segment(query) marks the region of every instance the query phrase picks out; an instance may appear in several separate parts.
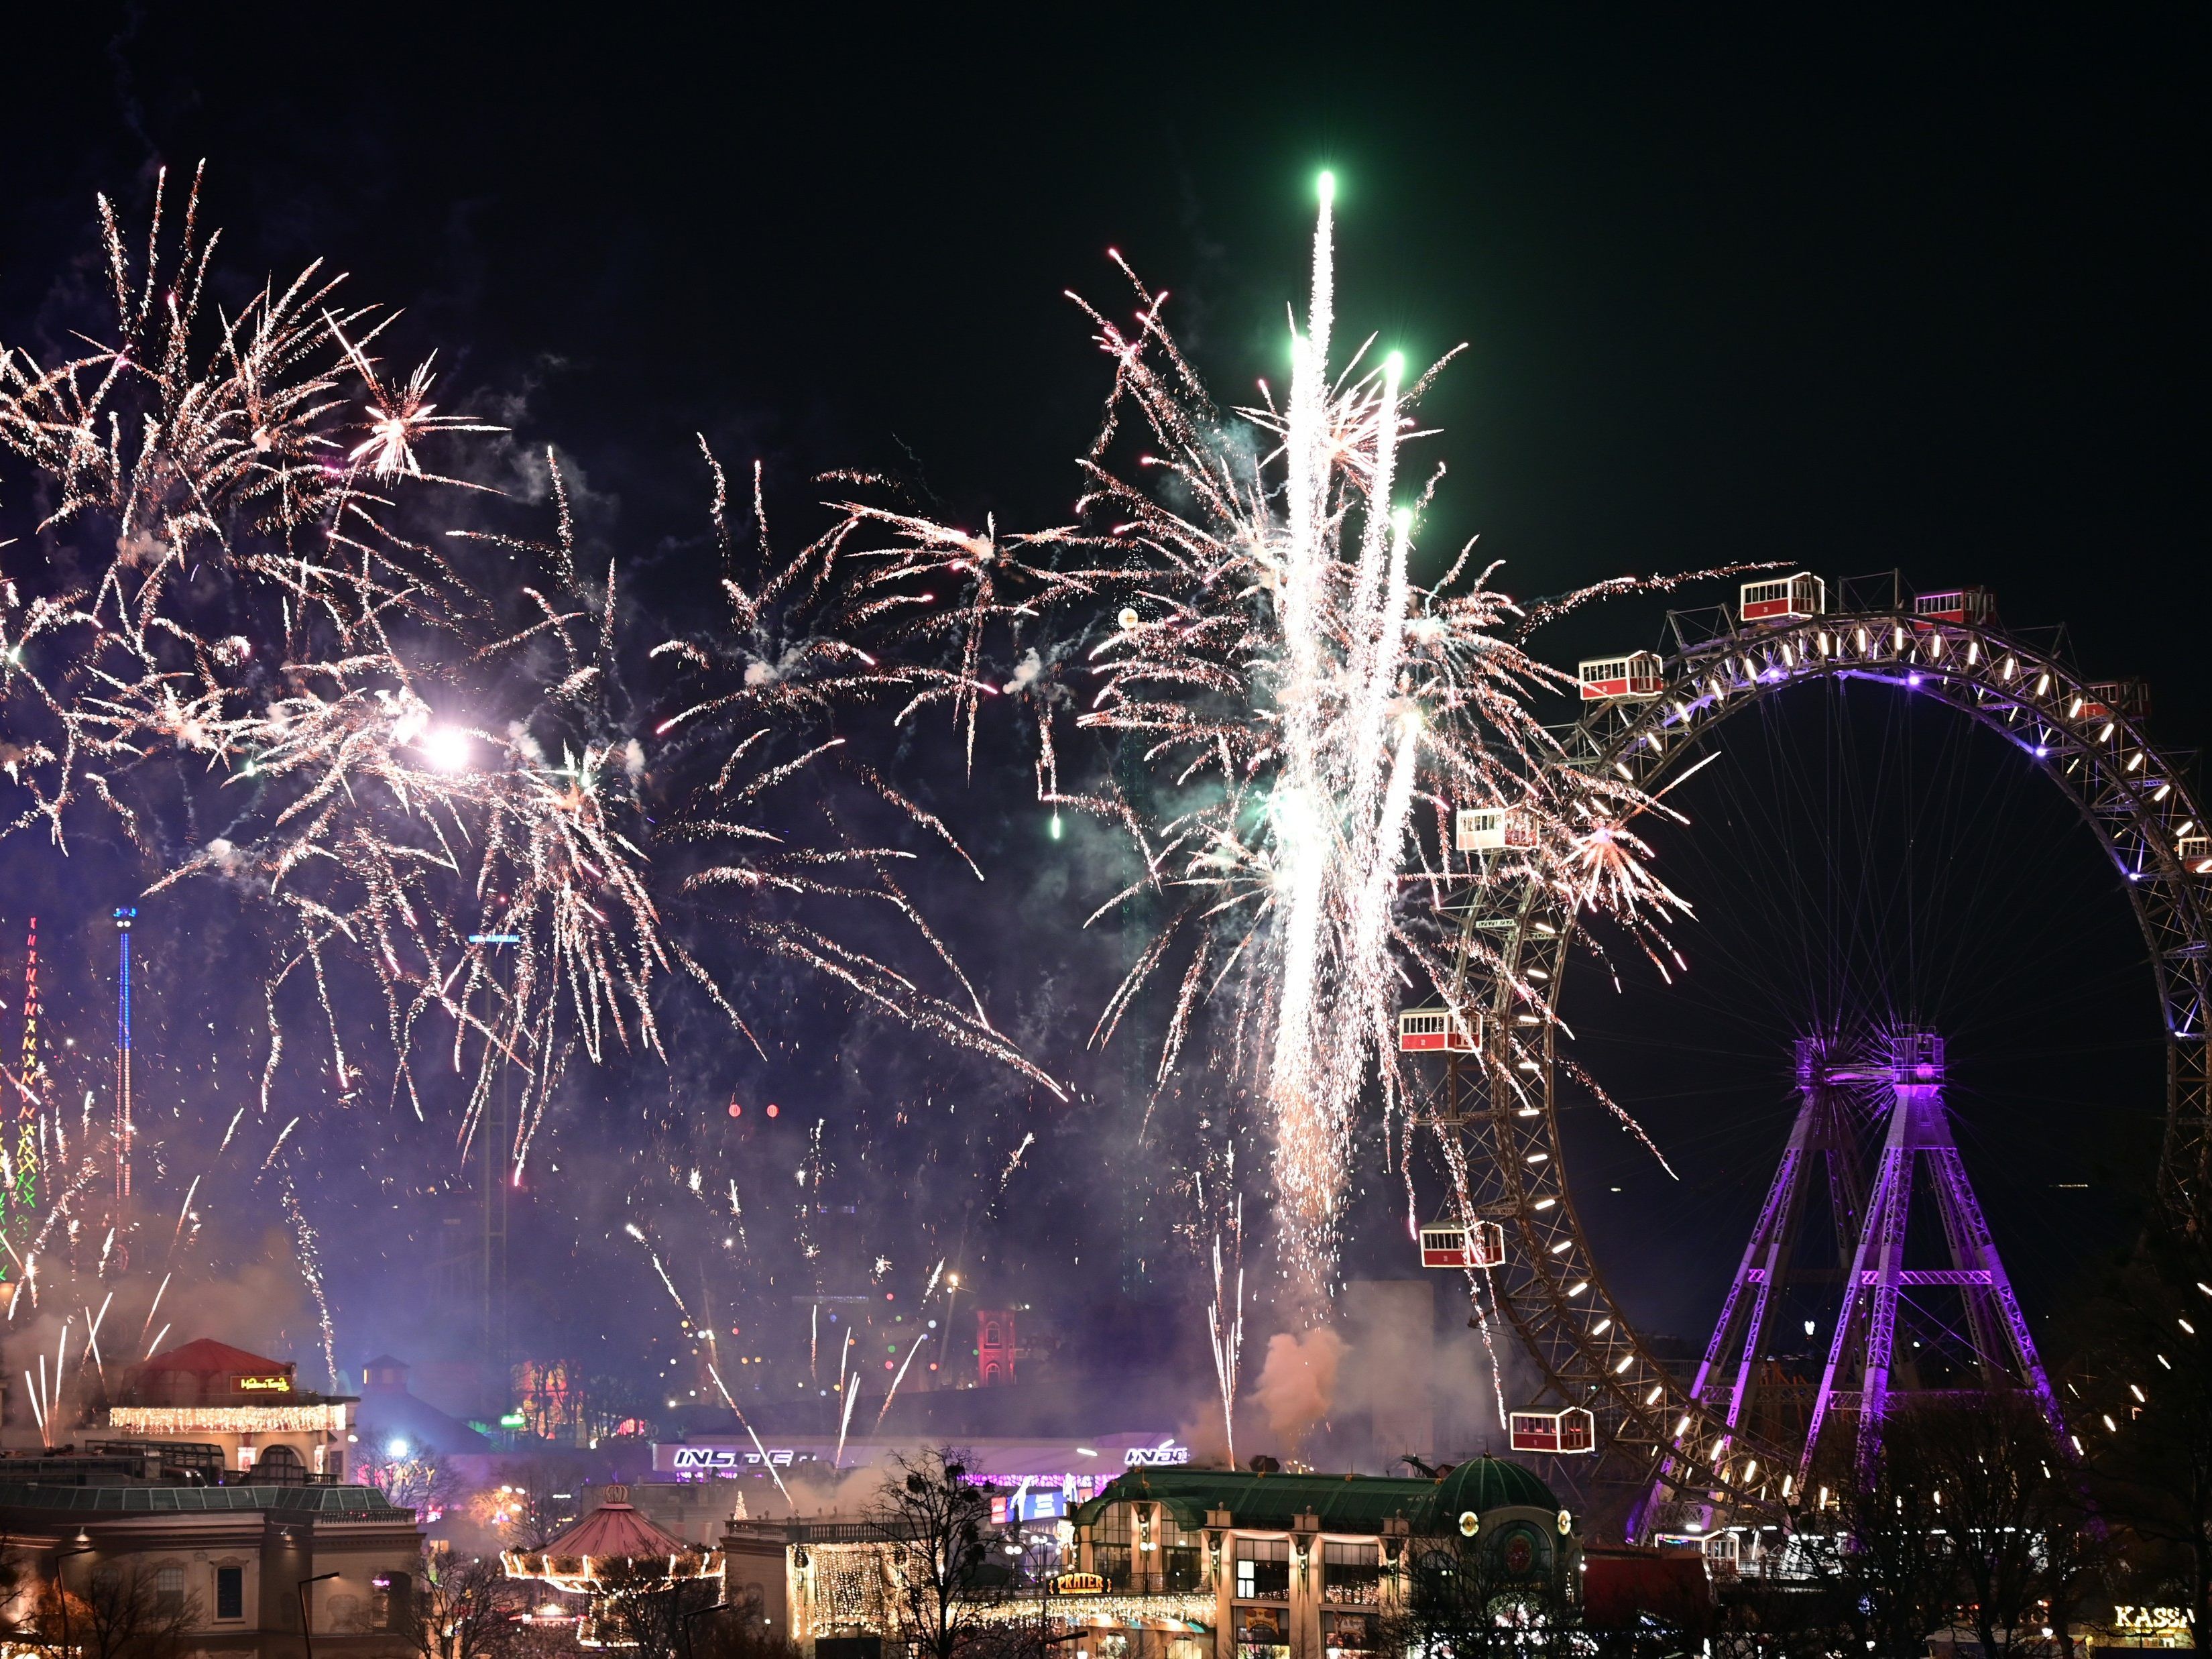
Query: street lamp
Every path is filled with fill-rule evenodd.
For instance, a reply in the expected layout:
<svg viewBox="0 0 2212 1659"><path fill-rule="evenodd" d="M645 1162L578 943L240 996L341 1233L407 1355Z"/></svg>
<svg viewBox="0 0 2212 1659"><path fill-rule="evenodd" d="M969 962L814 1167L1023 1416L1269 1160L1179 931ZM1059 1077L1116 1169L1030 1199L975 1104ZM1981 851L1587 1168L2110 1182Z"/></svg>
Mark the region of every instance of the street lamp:
<svg viewBox="0 0 2212 1659"><path fill-rule="evenodd" d="M307 1592L308 1587L313 1583L336 1578L341 1576L339 1572L333 1571L297 1580L295 1585L295 1593L299 1600L301 1613L303 1641L307 1659L312 1659L312 1631L311 1602Z"/></svg>
<svg viewBox="0 0 2212 1659"><path fill-rule="evenodd" d="M683 1647L685 1659L690 1659L691 1649L690 1625L692 1620L720 1611L723 1605L718 1594L716 1601L680 1614L678 1621L683 1638Z"/></svg>
<svg viewBox="0 0 2212 1659"><path fill-rule="evenodd" d="M61 1562L70 1557L97 1553L97 1546L84 1544L79 1547L57 1552L54 1557L54 1581L56 1598L59 1607L62 1638L59 1659L69 1659L70 1650L68 1603L68 1593L62 1577ZM77 1536L82 1540L88 1535L81 1530Z"/></svg>

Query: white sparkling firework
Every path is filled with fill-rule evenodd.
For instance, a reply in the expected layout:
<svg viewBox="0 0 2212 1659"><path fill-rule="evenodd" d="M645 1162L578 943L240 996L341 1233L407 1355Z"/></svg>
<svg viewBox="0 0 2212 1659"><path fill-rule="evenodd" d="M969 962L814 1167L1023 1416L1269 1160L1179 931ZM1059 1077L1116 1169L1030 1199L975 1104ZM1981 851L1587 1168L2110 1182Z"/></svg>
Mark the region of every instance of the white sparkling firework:
<svg viewBox="0 0 2212 1659"><path fill-rule="evenodd" d="M1534 691L1570 684L1516 643L1522 613L1461 554L1433 586L1413 580L1419 514L1436 481L1409 495L1397 483L1413 404L1441 363L1410 382L1397 353L1370 361L1371 339L1333 372L1334 247L1325 178L1305 328L1292 330L1289 395L1224 413L1162 325L1163 300L1130 277L1139 308L1128 330L1085 305L1115 379L1073 525L1024 537L971 532L848 501L853 555L874 563L878 607L910 607L909 629L957 641L958 678L918 693L969 721L981 696L1014 697L1037 714L1041 798L1119 825L1137 844L1144 874L1097 915L1139 899L1165 915L1103 1012L1094 1040L1108 1040L1146 986L1164 975L1176 984L1157 1077L1166 1084L1206 1004L1229 1010L1220 1051L1267 1104L1279 1244L1293 1301L1317 1310L1333 1276L1354 1112L1379 1072L1389 1103L1401 1098L1393 1029L1400 999L1455 1000L1448 898L1473 879L1539 879L1578 906L1607 910L1640 937L1682 905L1644 866L1645 847L1625 826L1650 805L1632 787L1572 769L1530 708ZM1518 813L1531 844L1486 868L1453 850L1451 811L1492 805ZM1147 787L1062 785L1059 726L1066 720L1115 745L1117 778L1141 767ZM1087 653L1021 647L1034 619L1053 606L1077 606L1100 619ZM994 687L980 673L986 635L996 624L1012 629L1019 661L1012 678Z"/></svg>
<svg viewBox="0 0 2212 1659"><path fill-rule="evenodd" d="M945 825L844 755L833 713L951 682L940 670L888 668L849 638L871 613L836 558L840 532L775 564L763 531L757 579L741 580L714 469L731 626L654 652L678 667L678 711L647 734L620 686L615 576L583 571L561 468L546 462L556 521L550 540L419 526L435 487L480 488L424 460L423 447L498 429L437 409L428 363L389 383L369 349L391 319L375 307L341 307L319 264L229 315L211 316L196 179L176 237L165 236L161 191L143 258L133 258L105 200L100 204L116 313L112 337L53 367L0 349L0 447L46 477L57 503L38 528L52 555L15 561L0 590L0 759L21 803L0 833L38 830L61 843L87 815L115 824L147 854L179 839L173 819L223 825L149 886L220 881L273 913L263 1110L280 1074L297 986L318 1006L337 1093L356 1097L376 1065L419 1115L418 1064L435 1045L471 1079L463 1150L505 1067L526 1082L506 1159L518 1171L571 1057L660 1048L658 991L681 975L742 1027L711 966L671 934L671 905L696 934L806 965L891 1014L1053 1084L991 1025L975 994L890 872L901 850L854 844L825 803L809 832L772 821L774 793L831 767L950 845ZM949 999L844 941L800 907L822 899L887 906L908 924L954 986ZM704 763L713 781L648 811L653 771ZM362 1018L346 980L371 975L379 1018ZM644 738L672 740L649 761Z"/></svg>

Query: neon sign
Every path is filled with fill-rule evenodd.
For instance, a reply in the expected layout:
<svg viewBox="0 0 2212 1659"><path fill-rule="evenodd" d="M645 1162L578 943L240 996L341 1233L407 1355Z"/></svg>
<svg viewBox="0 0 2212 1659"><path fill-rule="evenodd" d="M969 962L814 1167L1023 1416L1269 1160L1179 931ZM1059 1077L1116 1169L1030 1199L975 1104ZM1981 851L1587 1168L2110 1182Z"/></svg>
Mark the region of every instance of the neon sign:
<svg viewBox="0 0 2212 1659"><path fill-rule="evenodd" d="M273 1392L289 1391L291 1385L289 1378L282 1375L270 1376L240 1376L235 1378L235 1386L239 1392Z"/></svg>
<svg viewBox="0 0 2212 1659"><path fill-rule="evenodd" d="M1132 1447L1124 1451L1125 1468L1158 1467L1186 1465L1191 1461L1189 1446L1164 1443L1158 1447Z"/></svg>

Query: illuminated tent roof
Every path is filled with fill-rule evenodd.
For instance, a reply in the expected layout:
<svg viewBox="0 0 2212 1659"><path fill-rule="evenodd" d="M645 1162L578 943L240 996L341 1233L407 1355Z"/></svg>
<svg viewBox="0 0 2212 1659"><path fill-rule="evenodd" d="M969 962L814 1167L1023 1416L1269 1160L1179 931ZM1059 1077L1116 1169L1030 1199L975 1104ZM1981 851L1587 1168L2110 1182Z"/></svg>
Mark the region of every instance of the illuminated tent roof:
<svg viewBox="0 0 2212 1659"><path fill-rule="evenodd" d="M605 1487L606 1498L593 1510L544 1547L543 1554L557 1557L591 1557L599 1560L661 1559L698 1553L696 1547L659 1527L628 1502L628 1487L617 1485Z"/></svg>
<svg viewBox="0 0 2212 1659"><path fill-rule="evenodd" d="M503 1552L501 1562L510 1577L543 1580L564 1591L595 1595L609 1590L635 1591L680 1580L716 1578L723 1569L720 1552L702 1549L669 1534L636 1510L628 1501L628 1487L611 1484L599 1506L538 1552ZM604 1644L586 1636L585 1646Z"/></svg>

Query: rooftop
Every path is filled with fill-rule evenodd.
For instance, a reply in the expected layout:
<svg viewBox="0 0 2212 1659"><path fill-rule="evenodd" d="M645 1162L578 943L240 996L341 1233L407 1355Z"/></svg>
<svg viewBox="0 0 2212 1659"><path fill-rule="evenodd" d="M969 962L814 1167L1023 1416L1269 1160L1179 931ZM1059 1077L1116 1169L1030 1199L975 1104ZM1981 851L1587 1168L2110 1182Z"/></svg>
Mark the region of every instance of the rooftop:
<svg viewBox="0 0 2212 1659"><path fill-rule="evenodd" d="M1208 1510L1227 1510L1239 1528L1291 1529L1304 1513L1313 1512L1323 1530L1377 1534L1389 1521L1402 1518L1415 1531L1448 1525L1466 1510L1481 1514L1508 1506L1556 1510L1559 1504L1551 1489L1530 1470L1517 1463L1486 1456L1467 1460L1438 1479L1215 1470L1181 1467L1140 1468L1119 1476L1074 1515L1079 1524L1089 1524L1107 1504L1140 1498L1160 1502L1183 1527L1202 1528Z"/></svg>
<svg viewBox="0 0 2212 1659"><path fill-rule="evenodd" d="M201 1338L156 1354L143 1362L142 1369L153 1371L173 1370L187 1371L204 1376L233 1374L274 1376L290 1372L290 1363L268 1358L211 1339Z"/></svg>
<svg viewBox="0 0 2212 1659"><path fill-rule="evenodd" d="M593 1510L537 1553L548 1557L587 1557L600 1560L659 1559L696 1553L696 1547L664 1530L628 1502L628 1487L612 1484L604 1489L608 1496Z"/></svg>
<svg viewBox="0 0 2212 1659"><path fill-rule="evenodd" d="M116 1512L122 1513L266 1511L348 1519L411 1521L414 1511L392 1505L381 1491L371 1486L201 1486L198 1485L67 1486L0 1482L0 1512L14 1510Z"/></svg>

